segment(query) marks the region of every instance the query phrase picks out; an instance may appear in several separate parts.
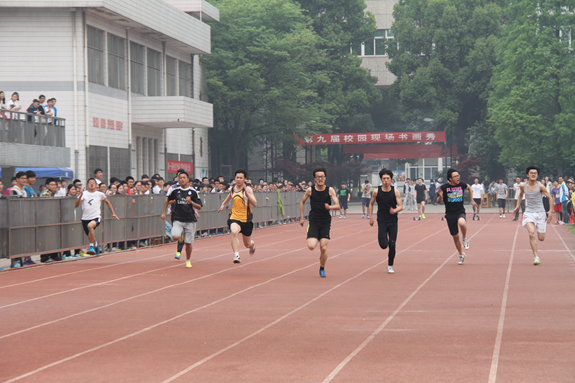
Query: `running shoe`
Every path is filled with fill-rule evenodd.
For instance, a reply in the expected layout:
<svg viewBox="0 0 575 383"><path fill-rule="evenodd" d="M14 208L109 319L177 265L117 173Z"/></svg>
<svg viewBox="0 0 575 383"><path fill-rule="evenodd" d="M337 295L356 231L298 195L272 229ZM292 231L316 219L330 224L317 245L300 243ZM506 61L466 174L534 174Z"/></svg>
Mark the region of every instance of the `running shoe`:
<svg viewBox="0 0 575 383"><path fill-rule="evenodd" d="M370 219L369 215L365 218Z"/></svg>
<svg viewBox="0 0 575 383"><path fill-rule="evenodd" d="M20 260L15 260L13 263L12 269L13 268L19 268L21 267L21 263Z"/></svg>
<svg viewBox="0 0 575 383"><path fill-rule="evenodd" d="M235 255L233 261L233 263L241 263L241 260L239 254L237 255Z"/></svg>
<svg viewBox="0 0 575 383"><path fill-rule="evenodd" d="M30 265L34 265L37 263L32 260L33 259L29 259L25 261L24 264L26 266Z"/></svg>
<svg viewBox="0 0 575 383"><path fill-rule="evenodd" d="M90 246L87 253L90 255L94 255L96 252L96 251L94 246Z"/></svg>
<svg viewBox="0 0 575 383"><path fill-rule="evenodd" d="M320 268L319 273L320 277L324 278L326 277L325 270Z"/></svg>
<svg viewBox="0 0 575 383"><path fill-rule="evenodd" d="M82 252L81 254L80 252L80 256L85 257L89 257L90 255L90 254Z"/></svg>
<svg viewBox="0 0 575 383"><path fill-rule="evenodd" d="M175 259L180 260L181 256L181 253L180 252L176 252Z"/></svg>
<svg viewBox="0 0 575 383"><path fill-rule="evenodd" d="M343 215L341 215L340 214L339 219L342 219L343 217Z"/></svg>
<svg viewBox="0 0 575 383"><path fill-rule="evenodd" d="M393 268L392 266L388 266L387 269L389 274L393 274L394 272Z"/></svg>
<svg viewBox="0 0 575 383"><path fill-rule="evenodd" d="M346 219L346 216L344 214L343 218ZM370 216L366 217L369 218L369 217Z"/></svg>
<svg viewBox="0 0 575 383"><path fill-rule="evenodd" d="M539 257L537 256L534 258L533 265L539 265L541 263Z"/></svg>
<svg viewBox="0 0 575 383"><path fill-rule="evenodd" d="M503 218L505 218L505 214L503 214Z"/></svg>
<svg viewBox="0 0 575 383"><path fill-rule="evenodd" d="M519 219L515 218L511 221L519 221L517 220Z"/></svg>
<svg viewBox="0 0 575 383"><path fill-rule="evenodd" d="M459 260L458 264L461 265L463 265L464 264L465 254L464 252L463 254L459 256Z"/></svg>
<svg viewBox="0 0 575 383"><path fill-rule="evenodd" d="M422 218L425 219L425 215L423 214L422 213Z"/></svg>
<svg viewBox="0 0 575 383"><path fill-rule="evenodd" d="M500 213L500 218L502 218L502 215Z"/></svg>
<svg viewBox="0 0 575 383"><path fill-rule="evenodd" d="M365 217L365 213L363 216L362 214L362 219L366 218Z"/></svg>
<svg viewBox="0 0 575 383"><path fill-rule="evenodd" d="M192 265L190 260L186 260L186 268L192 268Z"/></svg>
<svg viewBox="0 0 575 383"><path fill-rule="evenodd" d="M463 246L465 250L468 250L469 248L469 242L468 240L464 238L463 241Z"/></svg>
<svg viewBox="0 0 575 383"><path fill-rule="evenodd" d="M249 254L252 255L255 253L256 249L255 244L254 245L249 251Z"/></svg>

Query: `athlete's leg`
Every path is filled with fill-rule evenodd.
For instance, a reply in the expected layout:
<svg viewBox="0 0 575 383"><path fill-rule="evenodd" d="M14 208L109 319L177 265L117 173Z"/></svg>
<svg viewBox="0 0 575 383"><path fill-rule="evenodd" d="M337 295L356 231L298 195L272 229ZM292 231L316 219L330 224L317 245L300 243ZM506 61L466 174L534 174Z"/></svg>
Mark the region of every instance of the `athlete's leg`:
<svg viewBox="0 0 575 383"><path fill-rule="evenodd" d="M456 247L460 256L461 255L463 254L463 248L462 243L460 238L460 234L459 233L457 234L452 236Z"/></svg>
<svg viewBox="0 0 575 383"><path fill-rule="evenodd" d="M254 247L255 245L254 241L251 238L251 236L247 237L249 236L242 235L243 239L243 242L245 247L250 249Z"/></svg>
<svg viewBox="0 0 575 383"><path fill-rule="evenodd" d="M467 238L467 229L466 220L462 217L461 216L458 220L458 224L461 232L462 238Z"/></svg>
<svg viewBox="0 0 575 383"><path fill-rule="evenodd" d="M307 238L307 245L309 249L310 250L314 250L318 243L319 242L317 238Z"/></svg>
<svg viewBox="0 0 575 383"><path fill-rule="evenodd" d="M421 204L421 208L423 216L425 213L425 201L422 201Z"/></svg>
<svg viewBox="0 0 575 383"><path fill-rule="evenodd" d="M239 253L239 240L238 236L240 232L241 228L240 225L235 222L232 222L230 226L231 236L231 241L232 249L234 253Z"/></svg>
<svg viewBox="0 0 575 383"><path fill-rule="evenodd" d="M177 253L181 253L184 247L184 237L182 234L179 239L177 243Z"/></svg>
<svg viewBox="0 0 575 383"><path fill-rule="evenodd" d="M422 213L421 212L421 207L422 209L421 203L417 203L418 216L419 215L420 217Z"/></svg>
<svg viewBox="0 0 575 383"><path fill-rule="evenodd" d="M95 233L95 229L97 225L97 223L96 221L92 221L87 225L88 227L89 232L88 235L89 243L91 244L95 244L96 238Z"/></svg>
<svg viewBox="0 0 575 383"><path fill-rule="evenodd" d="M323 238L319 240L320 246L320 251L321 249L320 256L320 267L325 267L325 266L327 259L327 248L329 241L329 239L325 238Z"/></svg>
<svg viewBox="0 0 575 383"><path fill-rule="evenodd" d="M191 259L192 249L192 244L185 243L186 257L187 260L189 260Z"/></svg>
<svg viewBox="0 0 575 383"><path fill-rule="evenodd" d="M389 238L389 245L388 262L388 266L393 266L396 253L396 242L397 236L398 226L395 222L394 224L388 224L386 228L386 231Z"/></svg>
<svg viewBox="0 0 575 383"><path fill-rule="evenodd" d="M526 227L528 231L530 244L534 257L538 257L537 243L536 238L535 231L535 224L532 222L526 222Z"/></svg>

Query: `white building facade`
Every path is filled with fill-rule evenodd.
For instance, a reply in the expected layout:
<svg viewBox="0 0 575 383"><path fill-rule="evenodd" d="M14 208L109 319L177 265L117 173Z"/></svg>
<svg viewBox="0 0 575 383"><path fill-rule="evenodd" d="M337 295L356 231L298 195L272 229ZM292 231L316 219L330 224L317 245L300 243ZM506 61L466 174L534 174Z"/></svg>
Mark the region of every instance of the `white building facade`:
<svg viewBox="0 0 575 383"><path fill-rule="evenodd" d="M75 177L84 180L92 176L95 168L102 168L106 178L159 174L167 178L179 167L188 167L196 178L208 175L208 128L213 126L213 106L201 99L202 89L205 84L200 57L210 53L210 27L203 21L219 21L219 11L203 0L75 0L65 1L5 0L0 3L0 88L9 98L13 91L18 92L23 110L41 94L57 100L58 117L66 118L66 145L70 150L69 167L74 170ZM50 155L37 159L38 167L51 167ZM23 148L30 152L29 156L34 158L34 148ZM9 166L21 166L15 162Z"/></svg>

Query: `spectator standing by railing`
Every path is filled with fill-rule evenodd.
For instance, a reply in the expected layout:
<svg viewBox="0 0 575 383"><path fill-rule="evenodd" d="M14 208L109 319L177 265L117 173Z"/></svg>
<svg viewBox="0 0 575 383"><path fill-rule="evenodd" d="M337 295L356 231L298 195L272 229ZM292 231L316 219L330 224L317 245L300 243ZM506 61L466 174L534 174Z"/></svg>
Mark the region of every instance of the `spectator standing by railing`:
<svg viewBox="0 0 575 383"><path fill-rule="evenodd" d="M19 99L19 95L16 91L12 93L10 101L6 104L6 109L12 111L16 112L21 110L22 106L18 104ZM9 118L17 119L19 115L10 113L6 113L6 117Z"/></svg>
<svg viewBox="0 0 575 383"><path fill-rule="evenodd" d="M102 183L103 173L102 169L98 168L94 170L94 177L97 184L98 185L100 185Z"/></svg>
<svg viewBox="0 0 575 383"><path fill-rule="evenodd" d="M4 185L3 184L1 180L0 181L0 195L2 195Z"/></svg>
<svg viewBox="0 0 575 383"><path fill-rule="evenodd" d="M26 172L26 177L27 177L25 186L24 187L28 197L37 197L35 190L34 191L33 186L36 180L36 175L34 171L30 170L29 170L27 171Z"/></svg>
<svg viewBox="0 0 575 383"><path fill-rule="evenodd" d="M563 214L562 215L562 221L560 221L560 224L564 225L569 223L568 207L569 195L569 191L565 181L563 177L561 176L557 178L559 179L560 196L560 200Z"/></svg>
<svg viewBox="0 0 575 383"><path fill-rule="evenodd" d="M6 109L6 104L5 93L2 91L0 91L0 109Z"/></svg>
<svg viewBox="0 0 575 383"><path fill-rule="evenodd" d="M26 173L22 171L21 171L16 174L16 181L15 185L13 185L10 191L10 196L14 196L23 198L27 197L27 193L24 188L26 184L27 178Z"/></svg>
<svg viewBox="0 0 575 383"><path fill-rule="evenodd" d="M54 197L58 190L57 181L53 178L47 178L45 182L46 187L40 195L41 198L47 198ZM49 253L47 254L42 254L40 259L42 263L49 263L60 260L58 253Z"/></svg>
<svg viewBox="0 0 575 383"><path fill-rule="evenodd" d="M41 95L43 94L39 95L38 100L40 104L39 107L40 110L42 115L46 115L45 110L43 106L46 99L45 95Z"/></svg>
<svg viewBox="0 0 575 383"><path fill-rule="evenodd" d="M38 99L34 99L31 105L27 108L26 112L30 114L40 115L44 115L44 110L40 104L40 102ZM28 121L32 123L32 117L28 115ZM34 121L34 122L38 122L39 121L36 117Z"/></svg>

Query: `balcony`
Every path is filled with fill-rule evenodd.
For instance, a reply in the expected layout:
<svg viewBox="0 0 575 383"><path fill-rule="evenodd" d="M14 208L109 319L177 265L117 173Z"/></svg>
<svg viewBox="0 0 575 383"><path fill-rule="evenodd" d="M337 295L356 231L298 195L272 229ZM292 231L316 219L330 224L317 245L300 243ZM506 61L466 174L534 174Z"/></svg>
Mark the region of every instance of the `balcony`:
<svg viewBox="0 0 575 383"><path fill-rule="evenodd" d="M187 97L181 96L164 96L159 97L136 97L132 98L132 122L143 125L159 128L209 128L213 127L213 108L212 104Z"/></svg>
<svg viewBox="0 0 575 383"><path fill-rule="evenodd" d="M70 149L65 147L65 137L66 119L57 117L51 117L20 112L16 112L0 109L0 166L22 166L41 167L45 166L62 167L70 167Z"/></svg>

